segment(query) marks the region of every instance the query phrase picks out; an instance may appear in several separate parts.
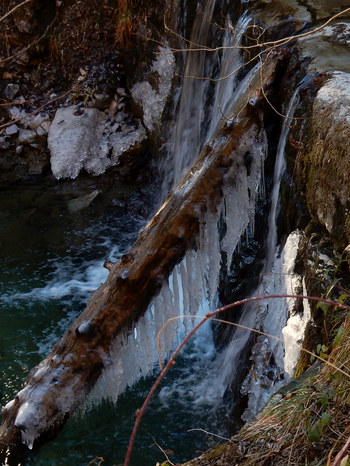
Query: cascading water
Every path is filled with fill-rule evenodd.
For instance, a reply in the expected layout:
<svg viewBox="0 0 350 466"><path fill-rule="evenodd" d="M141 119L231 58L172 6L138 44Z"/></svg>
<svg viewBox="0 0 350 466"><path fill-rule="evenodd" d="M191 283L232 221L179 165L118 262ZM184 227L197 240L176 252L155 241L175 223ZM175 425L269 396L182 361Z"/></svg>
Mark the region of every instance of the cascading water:
<svg viewBox="0 0 350 466"><path fill-rule="evenodd" d="M277 223L280 186L283 173L285 169L285 148L287 139L295 110L298 104L300 87L293 94L287 108L276 154L275 166L266 244L266 261L261 276L261 282L251 296L259 296L271 294L296 293L295 288L299 282L294 273L294 266L296 255L298 250L299 236L297 232L292 233L289 237L282 252L277 251ZM278 390L288 376L284 371L284 348L281 342L260 335L252 350L252 368L241 388L241 393L249 396L248 406L241 419L248 421L258 413L266 403L270 396ZM256 328L271 335L282 338L282 330L285 326L292 306L287 300L276 302L272 301L267 304L261 302L257 303L249 303L244 306L238 323L242 326L248 328ZM233 334L231 342L219 358L218 363L218 375L220 384L225 387L231 387L235 378L235 373L231 367L232 361L238 360L253 333L243 328L237 328Z"/></svg>
<svg viewBox="0 0 350 466"><path fill-rule="evenodd" d="M192 161L196 158L202 148L215 134L219 121L224 120L228 111L233 108L232 96L236 95L235 90L237 83L237 73L243 65L243 60L240 46L242 38L251 19L247 13L242 14L235 27L231 29L231 21L227 17L222 47L223 49L219 67L220 73L217 77L213 76L213 64L216 56L213 52L204 50L209 47L207 43L207 38L213 15L216 0L206 0L203 10L198 3L199 12L194 23L190 40L190 46L186 54L186 62L179 106L176 112L176 122L174 131L173 142L170 147L169 151L174 161L174 177L173 184L177 184L180 180ZM216 84L214 90L214 98L210 108L206 108L210 81L210 77ZM246 88L245 84L237 93L237 99ZM206 129L203 135L203 125ZM209 128L206 122L210 121Z"/></svg>
<svg viewBox="0 0 350 466"><path fill-rule="evenodd" d="M198 12L193 25L189 48L187 54L183 82L179 107L177 114L173 145L174 169L174 184L178 183L192 160L196 158L203 144L201 137L201 127L203 116L203 105L204 93L206 84L205 80L200 79L205 76L206 51L197 51L197 49L205 48L208 34L211 24L214 9L216 0L206 0L203 10L199 1L197 6Z"/></svg>

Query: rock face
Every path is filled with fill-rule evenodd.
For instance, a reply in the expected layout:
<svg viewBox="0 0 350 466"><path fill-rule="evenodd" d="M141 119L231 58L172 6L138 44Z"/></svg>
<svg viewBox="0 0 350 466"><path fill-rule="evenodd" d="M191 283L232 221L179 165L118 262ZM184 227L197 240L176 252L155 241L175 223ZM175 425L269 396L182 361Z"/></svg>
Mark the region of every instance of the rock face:
<svg viewBox="0 0 350 466"><path fill-rule="evenodd" d="M306 174L305 179L307 205L312 216L317 222L321 223L334 238L338 245L344 247L350 242L350 188L348 180L350 161L350 150L349 146L350 134L350 74L341 72L333 72L318 92L313 105L312 124L312 134L308 145L310 152L305 155Z"/></svg>

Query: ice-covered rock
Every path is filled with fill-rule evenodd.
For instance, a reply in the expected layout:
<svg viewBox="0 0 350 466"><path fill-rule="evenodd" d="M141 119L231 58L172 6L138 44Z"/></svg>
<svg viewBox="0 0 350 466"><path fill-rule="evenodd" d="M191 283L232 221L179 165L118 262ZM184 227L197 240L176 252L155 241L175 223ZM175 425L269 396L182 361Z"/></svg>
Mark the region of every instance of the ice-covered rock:
<svg viewBox="0 0 350 466"><path fill-rule="evenodd" d="M103 173L110 164L108 157L108 148L99 146L99 141L102 137L105 123L107 119L106 114L95 108L89 109L80 109L76 106L72 106L66 108L58 109L49 130L48 139L48 144L51 155L51 168L54 175L57 179L69 177L70 178L76 178L81 170L88 164L91 171L95 174Z"/></svg>
<svg viewBox="0 0 350 466"><path fill-rule="evenodd" d="M121 123L114 127L108 119L107 114L95 108L80 108L74 106L57 110L54 120L49 128L48 143L51 155L51 168L54 175L57 179L64 178L76 178L82 169L94 175L102 174L108 167L118 164L120 155L138 145L146 138L146 132L140 122L135 120L135 124L125 123L130 116L122 112L118 114Z"/></svg>
<svg viewBox="0 0 350 466"><path fill-rule="evenodd" d="M149 82L143 81L134 85L131 90L131 94L135 102L141 106L143 110L143 121L147 129L151 131L159 124L167 99L170 93L175 66L175 61L174 56L170 49L166 47L159 47L160 52L151 69L154 72L158 75L158 89L154 89Z"/></svg>

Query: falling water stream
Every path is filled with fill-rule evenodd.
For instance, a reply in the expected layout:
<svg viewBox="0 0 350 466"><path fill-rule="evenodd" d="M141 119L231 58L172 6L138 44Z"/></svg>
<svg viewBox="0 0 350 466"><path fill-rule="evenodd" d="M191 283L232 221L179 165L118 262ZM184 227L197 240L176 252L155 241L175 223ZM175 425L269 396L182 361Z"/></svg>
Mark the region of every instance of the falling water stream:
<svg viewBox="0 0 350 466"><path fill-rule="evenodd" d="M130 247L152 212L153 193L144 188L116 186L103 195L103 205L98 196L89 208L77 213L69 209L70 195L53 185L39 188L29 186L1 191L0 253L4 258L0 274L0 347L1 405L12 399L30 369L46 355L53 344L84 307L90 294L108 275L102 265L106 257L115 260ZM155 352L152 348L157 331L167 318L186 313L202 315L217 305L217 291L221 265L221 251L231 257L245 231L254 228L255 199L263 190L263 168L265 148L256 144L250 175L245 172L238 176L237 187L226 187L222 204L216 213L208 213L202 226L197 250L188 252L164 285L160 294L152 300L148 310L129 335L122 335L116 345L116 353L121 354L121 347L126 348L112 374L105 373L97 384L86 407L68 423L55 440L44 446L27 461L33 465L84 465L97 456L103 457L107 465L122 463L129 438L135 411L142 403L158 370L154 365ZM134 450L132 466L154 464L165 459L161 449L168 451L173 462L185 461L217 441L196 428L222 435L227 434L218 413L227 381L218 386L213 383L216 357L211 328L208 324L196 336L181 355L144 417ZM178 181L205 143L213 137L220 123L230 111L259 67L254 68L239 84L234 71L242 66L241 54L235 49L225 49L219 58L220 69L212 103L208 114L206 80L184 79L171 148L174 159L174 182ZM216 1L207 0L193 25L192 43L205 45ZM165 356L194 323L194 317L179 320L174 327L169 326L162 342ZM184 76L202 77L207 70L205 52L188 53ZM225 46L238 46L250 20L248 14L243 14L237 24L235 36L228 29L223 40ZM234 227L229 227L224 237L218 233L218 219L228 224L233 217L238 219ZM204 116L211 121L202 137ZM116 374L122 382L116 387ZM110 239L118 237L118 244Z"/></svg>

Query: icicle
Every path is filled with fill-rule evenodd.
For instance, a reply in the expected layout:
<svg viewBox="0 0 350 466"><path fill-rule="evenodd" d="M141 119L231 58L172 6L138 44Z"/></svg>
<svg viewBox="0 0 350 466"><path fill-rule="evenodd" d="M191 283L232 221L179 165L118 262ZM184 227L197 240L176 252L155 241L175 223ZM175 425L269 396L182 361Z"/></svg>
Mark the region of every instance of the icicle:
<svg viewBox="0 0 350 466"><path fill-rule="evenodd" d="M209 213L206 220L207 224L208 252L208 285L209 299L210 303L214 302L216 298L217 289L219 277L220 264L221 260L220 248L218 230L218 220L215 214Z"/></svg>

